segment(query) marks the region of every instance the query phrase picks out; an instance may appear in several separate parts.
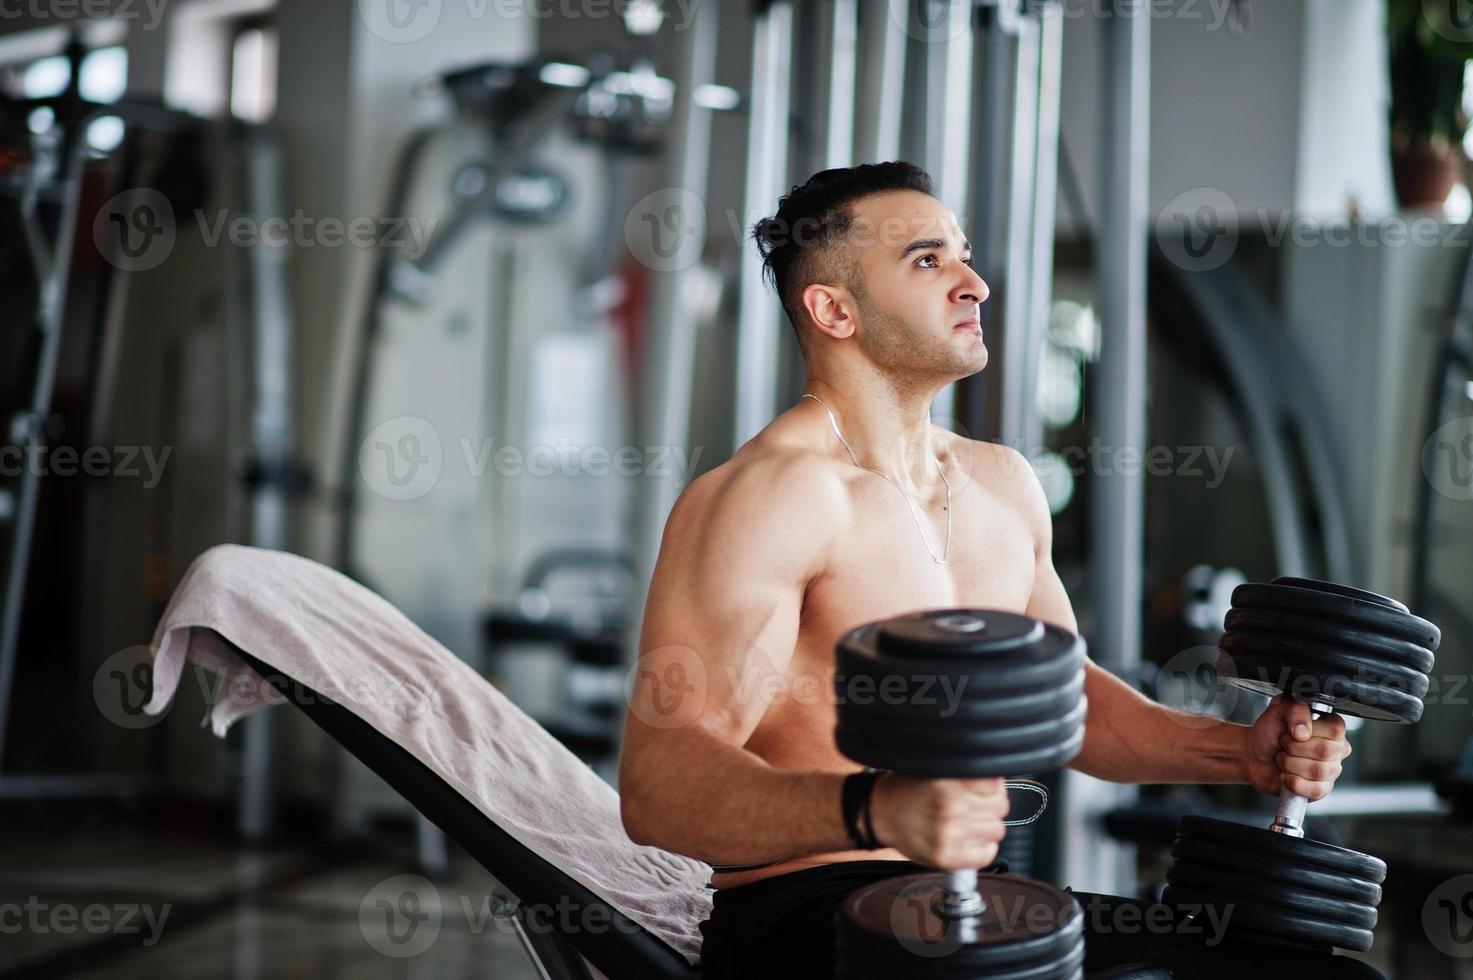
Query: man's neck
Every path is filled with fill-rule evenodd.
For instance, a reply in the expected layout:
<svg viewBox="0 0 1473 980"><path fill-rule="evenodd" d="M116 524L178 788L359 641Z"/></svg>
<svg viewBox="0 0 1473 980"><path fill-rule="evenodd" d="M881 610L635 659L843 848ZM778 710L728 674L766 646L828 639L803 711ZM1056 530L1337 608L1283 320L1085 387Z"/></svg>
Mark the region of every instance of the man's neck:
<svg viewBox="0 0 1473 980"><path fill-rule="evenodd" d="M804 391L822 400L800 399L817 413L841 458L848 459L850 451L861 466L878 470L901 484L906 490L923 495L940 480L937 470L938 447L930 417L930 406L936 392L922 391L901 391L882 385L863 391L832 384L809 376ZM824 410L825 406L833 412L832 426ZM835 425L840 436L832 434Z"/></svg>

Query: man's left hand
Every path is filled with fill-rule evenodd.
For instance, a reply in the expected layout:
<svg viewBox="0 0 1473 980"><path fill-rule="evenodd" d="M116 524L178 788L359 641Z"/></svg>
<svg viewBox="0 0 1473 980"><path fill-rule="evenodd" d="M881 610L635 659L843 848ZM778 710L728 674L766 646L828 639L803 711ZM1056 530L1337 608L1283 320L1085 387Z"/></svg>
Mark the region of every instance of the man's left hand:
<svg viewBox="0 0 1473 980"><path fill-rule="evenodd" d="M1341 761L1350 755L1351 748L1345 737L1345 723L1339 715L1333 713L1313 721L1309 706L1280 695L1274 699L1248 731L1247 778L1254 787L1265 794L1277 797L1284 788L1313 802L1328 794L1342 770Z"/></svg>

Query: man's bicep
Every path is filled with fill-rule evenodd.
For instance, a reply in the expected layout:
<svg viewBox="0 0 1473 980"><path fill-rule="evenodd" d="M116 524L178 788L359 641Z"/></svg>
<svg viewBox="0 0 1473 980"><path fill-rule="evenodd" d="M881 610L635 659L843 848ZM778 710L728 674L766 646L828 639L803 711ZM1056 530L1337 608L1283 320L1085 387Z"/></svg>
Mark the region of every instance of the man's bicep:
<svg viewBox="0 0 1473 980"><path fill-rule="evenodd" d="M740 746L755 728L785 674L796 642L803 591L810 571L801 534L795 534L774 509L758 515L738 500L693 508L673 517L652 581L641 637L639 668L633 707L660 708L654 697L664 688L666 709L675 703L675 684L680 683L681 724L697 725ZM651 727L678 727L669 716L660 716Z"/></svg>
<svg viewBox="0 0 1473 980"><path fill-rule="evenodd" d="M1035 543L1035 566L1033 570L1033 584L1026 610L1027 615L1077 633L1078 625L1071 603L1052 559L1053 532L1051 511L1045 494L1034 470L1025 461L1019 468L1022 473L1023 506Z"/></svg>
<svg viewBox="0 0 1473 980"><path fill-rule="evenodd" d="M1077 633L1078 625L1070 600L1048 552L1045 548L1039 554L1034 573L1034 583L1026 611L1028 616Z"/></svg>
<svg viewBox="0 0 1473 980"><path fill-rule="evenodd" d="M710 613L686 634L695 638L696 651L693 658L703 696L695 720L703 729L739 746L748 740L783 684L793 654L798 631L802 589L797 583L770 579L732 583L730 588L712 591L703 605Z"/></svg>

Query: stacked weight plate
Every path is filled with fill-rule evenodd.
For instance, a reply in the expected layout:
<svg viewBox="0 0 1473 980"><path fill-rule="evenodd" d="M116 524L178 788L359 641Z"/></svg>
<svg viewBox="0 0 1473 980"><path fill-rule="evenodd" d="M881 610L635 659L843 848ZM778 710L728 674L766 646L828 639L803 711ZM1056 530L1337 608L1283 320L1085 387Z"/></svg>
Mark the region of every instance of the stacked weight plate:
<svg viewBox="0 0 1473 980"><path fill-rule="evenodd" d="M1374 593L1309 579L1282 577L1269 584L1245 583L1233 592L1233 607L1226 616L1217 669L1224 680L1270 696L1282 691L1302 701L1321 700L1340 713L1401 723L1419 721L1440 632L1435 625L1411 614L1403 604Z"/></svg>
<svg viewBox="0 0 1473 980"><path fill-rule="evenodd" d="M1060 767L1076 756L1084 738L1084 648L1077 636L1020 615L985 610L939 610L909 615L859 628L842 638L836 650L837 747L854 761L917 778L980 778L1013 776ZM1083 913L1071 895L1045 884L1015 875L985 875L978 886L939 873L896 877L860 889L846 898L836 913L838 978L986 977L1013 980L1073 980L1083 975ZM975 887L986 904L978 914L943 911L945 900Z"/></svg>
<svg viewBox="0 0 1473 980"><path fill-rule="evenodd" d="M1407 723L1419 721L1440 634L1436 626L1411 614L1403 604L1374 593L1316 580L1284 577L1267 584L1245 584L1235 589L1217 662L1222 681L1263 694L1285 694L1313 706L1370 719ZM1298 836L1196 816L1181 819L1163 901L1185 912L1216 906L1231 936L1246 941L1327 950L1334 948L1362 951L1370 949L1386 866L1375 857Z"/></svg>
<svg viewBox="0 0 1473 980"><path fill-rule="evenodd" d="M936 977L951 980L1072 980L1081 976L1084 956L1084 914L1072 895L1044 883L1013 875L986 875L981 882L988 906L979 916L953 920L936 914L937 874L891 878L856 891L845 899L837 912L838 938L835 977L844 980Z"/></svg>
<svg viewBox="0 0 1473 980"><path fill-rule="evenodd" d="M1231 936L1244 941L1327 950L1335 948L1363 951L1370 949L1386 867L1380 859L1345 848L1207 817L1185 816L1179 824L1163 901L1170 906L1188 911L1211 906L1220 910L1215 921L1225 921Z"/></svg>
<svg viewBox="0 0 1473 980"><path fill-rule="evenodd" d="M841 640L836 650L837 746L847 757L868 765L916 777L963 778L1005 776L1057 768L1076 756L1084 739L1084 646L1076 636L1033 619L1005 612L941 610L901 617L855 630Z"/></svg>

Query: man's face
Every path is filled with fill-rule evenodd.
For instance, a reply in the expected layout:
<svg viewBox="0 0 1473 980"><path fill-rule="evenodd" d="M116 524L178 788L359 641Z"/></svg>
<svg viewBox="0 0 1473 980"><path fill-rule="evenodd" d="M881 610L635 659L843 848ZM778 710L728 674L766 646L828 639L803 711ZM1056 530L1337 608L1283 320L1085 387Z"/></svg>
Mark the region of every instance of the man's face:
<svg viewBox="0 0 1473 980"><path fill-rule="evenodd" d="M871 195L856 202L853 240L861 278L854 298L859 306L858 343L869 359L890 373L917 382L949 382L981 371L989 360L980 325L980 305L989 295L988 286L970 266L971 249L952 211L932 196L912 190Z"/></svg>

